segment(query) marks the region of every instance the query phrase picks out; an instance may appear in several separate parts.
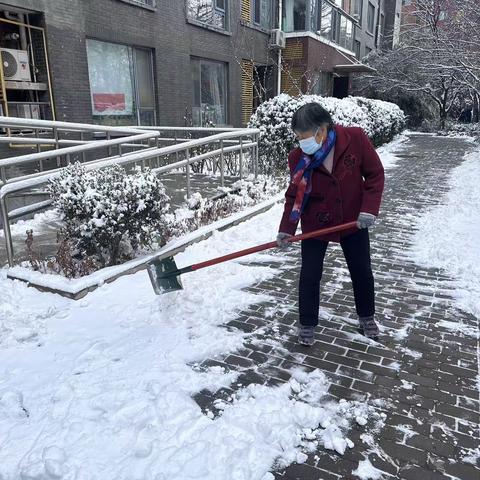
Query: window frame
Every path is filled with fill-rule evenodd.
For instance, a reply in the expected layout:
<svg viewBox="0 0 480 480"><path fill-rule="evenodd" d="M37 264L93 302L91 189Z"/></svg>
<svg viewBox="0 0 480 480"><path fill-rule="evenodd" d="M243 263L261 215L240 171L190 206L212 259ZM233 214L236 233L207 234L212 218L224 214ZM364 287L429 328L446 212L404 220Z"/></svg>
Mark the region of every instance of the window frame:
<svg viewBox="0 0 480 480"><path fill-rule="evenodd" d="M355 39L354 38L353 46L356 57L359 61L361 58L361 43L359 40Z"/></svg>
<svg viewBox="0 0 480 480"><path fill-rule="evenodd" d="M262 25L262 10L261 8L262 4L262 0L251 0L251 24L255 27L264 30L270 30L272 27L273 11L272 4L272 0L267 0L269 7L270 18L268 20L268 26ZM255 15L256 5L258 5L259 11L259 23L255 19Z"/></svg>
<svg viewBox="0 0 480 480"><path fill-rule="evenodd" d="M366 32L373 36L375 33L375 15L376 9L374 4L370 1L368 2L367 13L367 19ZM370 31L370 18L369 14L371 10L372 12L372 28Z"/></svg>
<svg viewBox="0 0 480 480"><path fill-rule="evenodd" d="M218 27L214 25L199 19L190 15L189 4L190 0L184 0L186 22L218 33L230 36L232 35L230 28L231 27L230 16L230 0L224 0L224 4L225 8L223 9L217 6L217 0L212 0L212 11L217 13L223 15L224 21L224 27Z"/></svg>
<svg viewBox="0 0 480 480"><path fill-rule="evenodd" d="M358 15L358 17L357 21L359 22L360 26L362 26L363 18L363 7L364 5L363 0L354 0L354 9L353 16ZM359 13L356 13L357 7L360 4Z"/></svg>
<svg viewBox="0 0 480 480"><path fill-rule="evenodd" d="M140 95L138 83L138 64L136 54L136 50L148 51L150 59L150 72L152 83L152 92L153 104L151 109L153 112L153 126L157 123L158 113L157 86L155 72L155 49L148 47L141 47L134 45L125 43L108 41L94 37L86 37L87 42L85 47L87 55L87 68L89 72L89 82L90 100L92 103L92 119L105 119L107 123L100 123L107 125L123 125L121 124L108 123L108 119L118 117L119 115L108 115L95 114L93 111L93 95L90 74L90 65L88 61L88 41L91 41L129 48L129 58L131 58L131 63L129 67L132 77L132 116L135 116L137 126L148 126L140 122L141 116L141 110L147 110L147 107L140 107Z"/></svg>
<svg viewBox="0 0 480 480"><path fill-rule="evenodd" d="M229 116L229 75L229 63L219 60L195 56L190 56L191 81L192 81L191 89L192 95L192 124L194 121L193 108L202 108L202 94L201 90L202 78L202 63L222 65L224 68L224 91L225 99L224 97L225 123L219 126L228 126ZM198 64L199 80L199 87L200 89L198 97L200 102L200 106L195 105L195 88L193 70L195 64ZM203 118L200 118L200 123L203 124Z"/></svg>
<svg viewBox="0 0 480 480"><path fill-rule="evenodd" d="M155 11L157 7L157 0L151 0L152 5L144 2L150 1L148 0L118 0L120 1L137 7L146 9L151 11Z"/></svg>
<svg viewBox="0 0 480 480"><path fill-rule="evenodd" d="M220 12L224 13L226 16L227 10L227 6L228 0L223 0L223 8L218 6L218 1L220 0L214 0L214 9L215 9Z"/></svg>

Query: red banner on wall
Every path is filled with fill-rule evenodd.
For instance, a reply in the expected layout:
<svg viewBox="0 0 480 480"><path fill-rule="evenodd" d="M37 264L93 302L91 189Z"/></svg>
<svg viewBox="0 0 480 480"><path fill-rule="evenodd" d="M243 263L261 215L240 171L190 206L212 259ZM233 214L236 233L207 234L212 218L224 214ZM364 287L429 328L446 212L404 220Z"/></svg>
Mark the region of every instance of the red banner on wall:
<svg viewBox="0 0 480 480"><path fill-rule="evenodd" d="M121 93L93 93L94 110L98 112L110 111L125 111L126 105L125 98L125 94Z"/></svg>

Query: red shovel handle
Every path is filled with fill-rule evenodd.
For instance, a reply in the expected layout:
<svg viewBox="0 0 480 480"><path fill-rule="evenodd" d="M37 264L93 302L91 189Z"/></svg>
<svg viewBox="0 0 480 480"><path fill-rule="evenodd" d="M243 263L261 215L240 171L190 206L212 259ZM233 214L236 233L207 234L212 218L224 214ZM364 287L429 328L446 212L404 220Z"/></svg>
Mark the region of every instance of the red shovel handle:
<svg viewBox="0 0 480 480"><path fill-rule="evenodd" d="M276 247L278 246L276 241L273 241L226 255L200 263L192 265L189 269L196 270L224 262L230 260ZM322 229L311 232L290 237L284 240L288 242L295 242L329 234L358 227L356 220L348 223L332 227Z"/></svg>

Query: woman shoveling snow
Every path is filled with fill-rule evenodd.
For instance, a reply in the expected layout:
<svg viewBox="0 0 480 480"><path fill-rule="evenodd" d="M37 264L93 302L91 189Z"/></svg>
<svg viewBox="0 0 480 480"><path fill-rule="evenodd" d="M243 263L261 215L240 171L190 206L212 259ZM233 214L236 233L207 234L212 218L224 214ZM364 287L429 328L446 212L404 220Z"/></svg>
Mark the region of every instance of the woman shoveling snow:
<svg viewBox="0 0 480 480"><path fill-rule="evenodd" d="M378 339L379 331L375 318L374 280L371 266L369 234L368 228L373 226L378 215L384 186L384 170L379 157L369 139L361 128L335 125L329 113L317 103L309 103L299 108L292 117L292 128L299 142L300 148L294 148L290 153L288 159L291 181L286 193L285 207L276 241L280 247L285 247L291 243L287 240L294 235L300 220L303 234L323 228L356 221L357 228L302 241L301 248L302 262L299 284L299 314L298 339L301 344L311 346L314 342L314 330L318 324L320 284L325 254L330 241L340 243L345 257L352 281L357 315L359 319L359 331L369 338Z"/></svg>

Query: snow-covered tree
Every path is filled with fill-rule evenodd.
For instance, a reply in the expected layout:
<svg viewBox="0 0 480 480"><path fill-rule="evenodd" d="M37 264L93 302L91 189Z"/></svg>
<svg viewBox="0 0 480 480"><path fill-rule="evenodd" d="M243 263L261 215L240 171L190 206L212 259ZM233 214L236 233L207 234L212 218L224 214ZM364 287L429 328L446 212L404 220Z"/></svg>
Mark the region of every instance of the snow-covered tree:
<svg viewBox="0 0 480 480"><path fill-rule="evenodd" d="M399 43L393 50L374 52L367 58L367 63L376 69L376 73L362 76L357 83L358 92L375 93L382 97L403 94L432 102L436 106L441 127L444 128L448 115L454 110L460 98L471 96L478 100L480 89L480 41L475 33L480 20L477 0L414 0L412 9L405 18Z"/></svg>

